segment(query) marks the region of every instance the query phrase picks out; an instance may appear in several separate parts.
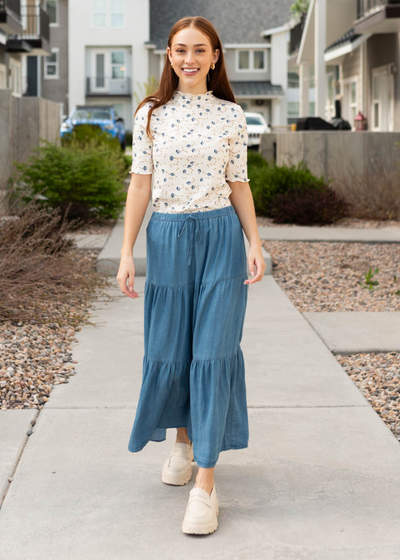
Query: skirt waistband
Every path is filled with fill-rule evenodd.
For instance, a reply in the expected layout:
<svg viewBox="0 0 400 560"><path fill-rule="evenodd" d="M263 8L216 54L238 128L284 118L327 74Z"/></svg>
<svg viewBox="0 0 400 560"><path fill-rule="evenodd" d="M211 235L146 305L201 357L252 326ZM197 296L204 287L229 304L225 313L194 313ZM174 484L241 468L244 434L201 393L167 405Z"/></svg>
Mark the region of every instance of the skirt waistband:
<svg viewBox="0 0 400 560"><path fill-rule="evenodd" d="M203 211L187 213L182 212L180 213L164 213L153 211L151 215L150 219L158 220L171 221L186 221L189 217L193 217L196 219L203 219L216 218L228 214L236 212L232 205L228 206L208 211Z"/></svg>

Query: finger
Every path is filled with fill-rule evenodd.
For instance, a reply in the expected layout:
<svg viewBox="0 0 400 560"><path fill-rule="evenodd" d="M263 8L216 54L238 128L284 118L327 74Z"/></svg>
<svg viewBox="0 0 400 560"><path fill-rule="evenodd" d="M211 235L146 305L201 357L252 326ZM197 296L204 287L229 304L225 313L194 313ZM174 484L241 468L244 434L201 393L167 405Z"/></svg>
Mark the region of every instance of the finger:
<svg viewBox="0 0 400 560"><path fill-rule="evenodd" d="M125 293L124 287L126 286L127 273L126 273L121 276L117 275L117 279L120 289L122 293Z"/></svg>
<svg viewBox="0 0 400 560"><path fill-rule="evenodd" d="M134 275L129 274L128 283L128 289L130 293L134 292Z"/></svg>

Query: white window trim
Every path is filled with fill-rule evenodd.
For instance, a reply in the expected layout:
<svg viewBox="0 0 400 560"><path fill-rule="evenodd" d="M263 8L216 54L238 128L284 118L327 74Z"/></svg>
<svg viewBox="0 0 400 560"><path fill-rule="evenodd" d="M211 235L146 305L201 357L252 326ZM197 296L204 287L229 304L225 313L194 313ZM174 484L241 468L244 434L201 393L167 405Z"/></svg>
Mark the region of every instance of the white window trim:
<svg viewBox="0 0 400 560"><path fill-rule="evenodd" d="M383 118L383 114L382 99L380 94L378 103L379 107L379 127L373 127L374 121L374 106L375 104L373 94L373 84L374 76L383 74L387 76L390 75L390 71L391 63L380 66L371 69L371 131L382 131ZM388 113L388 131L392 131L393 125L393 121L394 103L393 94L394 92L392 88L392 96L391 105L387 107ZM390 86L394 89L393 78L392 78Z"/></svg>
<svg viewBox="0 0 400 560"><path fill-rule="evenodd" d="M48 80L60 79L59 78L59 47L52 47L51 50L52 53L56 53L56 62L48 63L46 59L46 57L43 57L44 66L44 70L43 79ZM52 65L56 64L56 74L52 75L47 74L47 66L51 64Z"/></svg>
<svg viewBox="0 0 400 560"><path fill-rule="evenodd" d="M242 48L244 47L236 49L235 57L235 71L239 73L251 73L249 72L263 73L268 72L268 59L267 52L268 52L266 48ZM249 59L250 65L249 69L245 69L239 68L239 52L246 51L250 52ZM262 51L264 54L264 69L258 69L254 68L254 51Z"/></svg>
<svg viewBox="0 0 400 560"><path fill-rule="evenodd" d="M57 0L55 1L56 17L56 22L50 23L49 24L50 27L55 27L53 28L59 27L59 0ZM45 6L47 10L47 1L45 5Z"/></svg>
<svg viewBox="0 0 400 560"><path fill-rule="evenodd" d="M126 2L127 1L123 0L123 10L122 14L123 18L123 22L121 26L115 27L111 26L111 20L112 22L111 14L112 16L111 9L111 4L112 0L105 0L106 2L105 22L105 26L98 26L94 24L94 0L92 0L91 5L91 29L113 29L118 30L126 28L126 18L125 14L126 6Z"/></svg>
<svg viewBox="0 0 400 560"><path fill-rule="evenodd" d="M349 109L350 115L345 114L347 118L351 125L353 130L355 130L354 122L350 122L351 114L351 109L354 104L356 109L355 114L356 115L358 114L359 106L359 96L360 92L359 83L359 75L354 75L350 77L343 79L342 84L343 82L343 87L342 91L344 92L344 88L349 85L349 97L347 101L346 113ZM351 103L351 87L352 83L356 83L356 100L355 104ZM342 108L342 114L343 112L343 106Z"/></svg>
<svg viewBox="0 0 400 560"><path fill-rule="evenodd" d="M329 121L335 116L335 95L334 93L333 103L334 104L330 105L330 101L328 95L328 79L332 76L334 82L335 77L335 73L333 72L328 72L326 75L326 95L325 114L325 118L328 122Z"/></svg>
<svg viewBox="0 0 400 560"><path fill-rule="evenodd" d="M10 58L10 66L11 74L10 78L9 87L12 91L12 95L16 97L21 97L21 62L14 58Z"/></svg>

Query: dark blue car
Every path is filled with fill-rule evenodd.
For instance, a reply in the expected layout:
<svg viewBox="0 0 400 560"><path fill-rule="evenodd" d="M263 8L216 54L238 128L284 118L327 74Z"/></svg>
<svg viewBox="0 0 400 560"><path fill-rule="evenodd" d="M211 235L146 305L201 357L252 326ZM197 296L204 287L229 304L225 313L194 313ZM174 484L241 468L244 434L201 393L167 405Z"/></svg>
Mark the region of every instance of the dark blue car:
<svg viewBox="0 0 400 560"><path fill-rule="evenodd" d="M107 105L96 105L92 106L86 105L78 105L73 109L68 117L62 122L60 129L61 138L67 133L71 132L75 126L83 124L91 124L99 126L104 131L108 132L112 137L117 137L120 143L122 150L125 150L125 132L124 119L117 115L113 106Z"/></svg>

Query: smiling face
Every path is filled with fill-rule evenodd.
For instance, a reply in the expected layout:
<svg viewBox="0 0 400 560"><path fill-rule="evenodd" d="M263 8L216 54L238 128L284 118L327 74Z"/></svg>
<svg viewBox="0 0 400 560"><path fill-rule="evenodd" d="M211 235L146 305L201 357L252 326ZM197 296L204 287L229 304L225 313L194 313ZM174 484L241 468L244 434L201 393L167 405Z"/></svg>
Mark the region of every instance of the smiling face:
<svg viewBox="0 0 400 560"><path fill-rule="evenodd" d="M213 52L209 38L196 28L188 27L180 31L174 35L171 49L167 46L167 54L170 60L173 64L173 68L179 79L177 89L185 93L204 93L208 91L207 80L207 75L210 70L212 63L217 63L219 56L219 50L217 49Z"/></svg>

